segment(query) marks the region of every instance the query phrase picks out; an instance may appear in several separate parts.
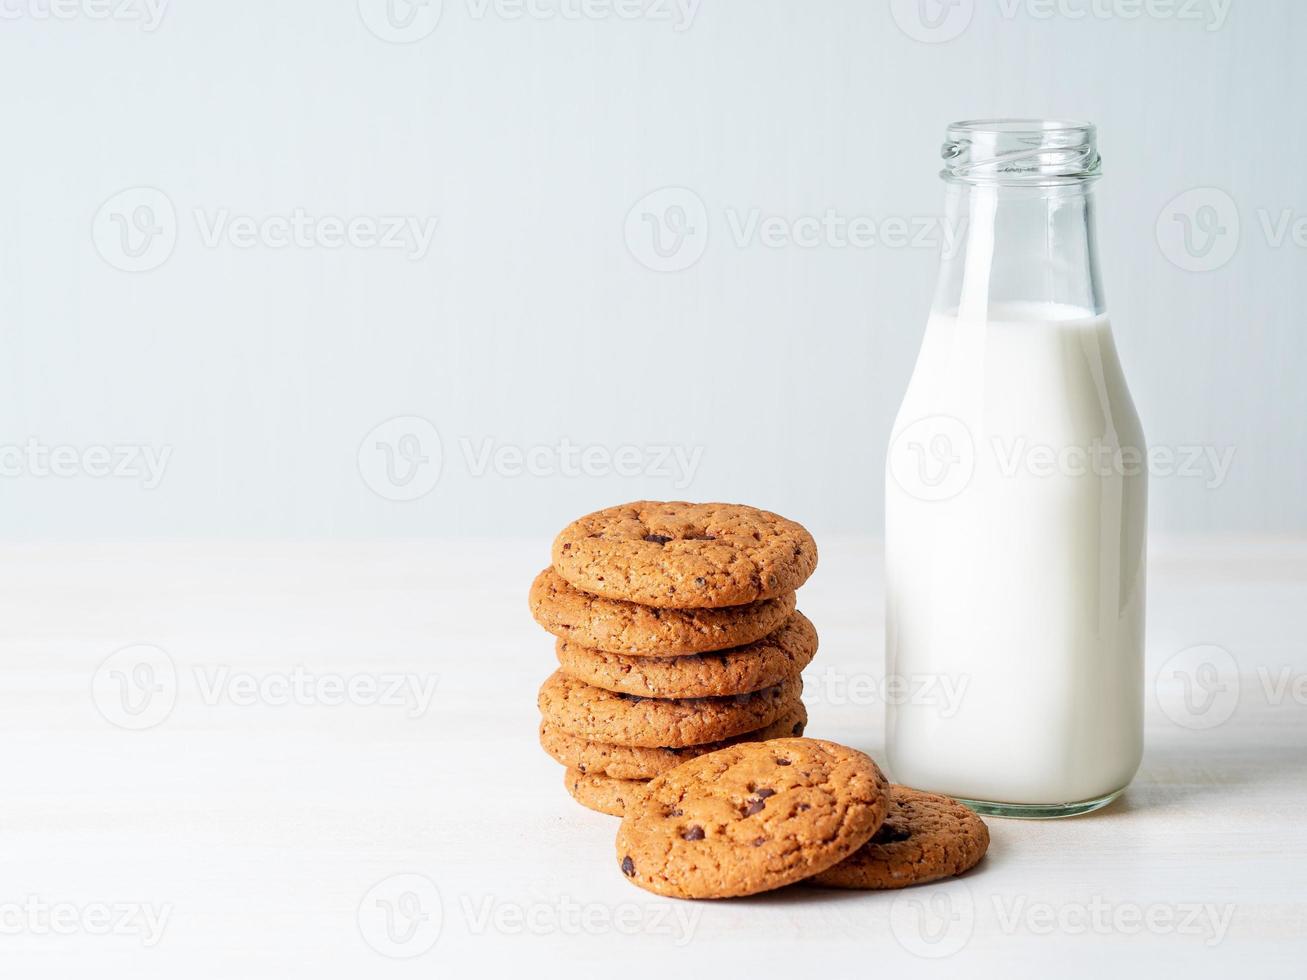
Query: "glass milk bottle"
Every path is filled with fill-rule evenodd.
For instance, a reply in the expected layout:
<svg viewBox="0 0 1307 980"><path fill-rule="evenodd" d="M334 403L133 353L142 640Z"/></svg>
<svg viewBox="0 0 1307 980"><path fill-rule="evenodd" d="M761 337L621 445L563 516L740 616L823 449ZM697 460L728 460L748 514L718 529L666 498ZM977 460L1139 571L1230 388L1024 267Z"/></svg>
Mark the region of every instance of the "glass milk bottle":
<svg viewBox="0 0 1307 980"><path fill-rule="evenodd" d="M1101 171L1093 125L1024 119L954 123L943 149L948 222L959 234L942 259L937 293L916 364L891 435L886 482L887 688L904 696L887 698L887 751L893 779L959 798L982 812L1002 816L1051 817L1085 813L1111 802L1133 778L1142 754L1146 485L1144 436L1124 379L1103 301L1096 260L1093 187Z"/></svg>

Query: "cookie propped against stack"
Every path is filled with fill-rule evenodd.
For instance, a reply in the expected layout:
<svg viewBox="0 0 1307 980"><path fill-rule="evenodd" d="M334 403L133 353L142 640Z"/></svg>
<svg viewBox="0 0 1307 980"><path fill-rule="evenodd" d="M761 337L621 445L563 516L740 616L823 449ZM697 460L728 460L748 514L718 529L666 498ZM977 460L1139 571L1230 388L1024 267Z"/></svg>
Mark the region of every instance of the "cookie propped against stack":
<svg viewBox="0 0 1307 980"><path fill-rule="evenodd" d="M715 899L757 894L799 882L820 887L867 890L904 888L965 873L979 862L988 848L989 830L978 816L952 799L887 783L874 760L860 751L831 742L805 738L782 738L751 744L740 744L694 758L656 777L637 795L628 791L623 800L623 821L616 836L616 864L628 881L656 894L689 899ZM580 793L620 793L620 780L578 789Z"/></svg>
<svg viewBox="0 0 1307 980"><path fill-rule="evenodd" d="M689 761L652 781L640 797L629 802L616 841L616 860L623 874L635 884L657 894L680 898L727 898L772 890L827 871L855 853L881 826L889 806L888 783L872 758L855 749L817 739L783 738L760 744L735 746Z"/></svg>
<svg viewBox="0 0 1307 980"><path fill-rule="evenodd" d="M818 563L815 541L800 524L745 505L645 501L604 509L575 521L559 534L552 548L553 565L538 575L530 591L531 614L555 638L558 668L540 690L541 746L566 768L565 785L579 803L620 816L651 779L689 759L736 744L802 734L807 718L801 699L801 672L817 652L817 630L796 608L794 591L806 581Z"/></svg>

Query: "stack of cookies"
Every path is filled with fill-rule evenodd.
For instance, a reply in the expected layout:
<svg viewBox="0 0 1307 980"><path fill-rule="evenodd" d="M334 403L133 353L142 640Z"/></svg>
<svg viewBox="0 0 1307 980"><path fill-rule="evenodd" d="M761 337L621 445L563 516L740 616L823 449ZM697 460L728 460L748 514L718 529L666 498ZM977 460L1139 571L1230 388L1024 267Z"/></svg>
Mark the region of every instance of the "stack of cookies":
<svg viewBox="0 0 1307 980"><path fill-rule="evenodd" d="M621 816L650 781L686 761L732 745L801 735L807 722L800 673L817 652L817 631L795 606L795 591L815 569L818 554L812 536L799 524L745 505L638 502L599 511L573 522L554 540L551 567L541 572L531 587L530 606L535 620L555 637L559 668L540 689L541 745L566 768L566 788L583 806Z"/></svg>

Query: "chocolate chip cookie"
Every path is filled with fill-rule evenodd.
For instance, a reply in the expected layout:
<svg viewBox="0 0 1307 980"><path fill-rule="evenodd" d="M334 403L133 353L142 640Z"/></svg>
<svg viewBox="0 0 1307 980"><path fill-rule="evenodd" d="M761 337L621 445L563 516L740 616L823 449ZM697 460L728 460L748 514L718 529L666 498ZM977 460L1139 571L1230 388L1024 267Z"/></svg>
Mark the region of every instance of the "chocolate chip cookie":
<svg viewBox="0 0 1307 980"><path fill-rule="evenodd" d="M561 670L570 676L608 690L652 698L712 697L747 693L773 685L802 672L817 652L818 640L815 628L802 613L796 612L778 631L763 639L739 648L702 654L666 658L652 657L632 657L584 648L563 639L556 640L556 654Z"/></svg>
<svg viewBox="0 0 1307 980"><path fill-rule="evenodd" d="M539 733L540 743L547 753L564 766L585 774L595 774L623 780L648 779L666 772L688 760L741 742L764 741L775 738L802 736L807 722L807 712L802 702L798 701L771 725L726 740L681 748L624 746L611 743L589 741L569 734L546 721L542 721Z"/></svg>
<svg viewBox="0 0 1307 980"><path fill-rule="evenodd" d="M559 638L587 648L630 656L653 656L663 658L732 648L756 641L778 629L795 609L795 597L792 593L739 606L710 609L663 609L592 595L573 587L550 567L539 574L531 586L529 601L532 615L542 627Z"/></svg>
<svg viewBox="0 0 1307 980"><path fill-rule="evenodd" d="M621 873L638 886L662 895L684 898L719 898L752 894L778 888L828 869L862 846L882 823L888 804L888 786L876 763L859 751L827 741L787 738L730 747L689 761L650 781L636 801L628 801L616 841L616 860Z"/></svg>
<svg viewBox="0 0 1307 980"><path fill-rule="evenodd" d="M629 801L634 801L647 785L649 780L637 779L618 779L594 773L584 773L577 769L568 768L565 772L565 786L574 799L587 808L618 817L623 816Z"/></svg>
<svg viewBox="0 0 1307 980"><path fill-rule="evenodd" d="M809 879L807 884L848 889L893 889L942 879L963 873L977 864L986 852L989 842L988 828L980 817L966 807L947 797L895 785L891 787L889 811L884 822L869 841L843 861Z"/></svg>
<svg viewBox="0 0 1307 980"><path fill-rule="evenodd" d="M751 694L715 698L651 699L608 691L585 683L557 671L546 680L539 693L538 706L544 719L566 732L588 740L646 747L680 747L721 740L768 725L791 707L801 694L803 681L796 677Z"/></svg>
<svg viewBox="0 0 1307 980"><path fill-rule="evenodd" d="M811 574L817 563L817 548L810 534L801 525L769 512L734 504L641 501L601 510L573 522L558 535L552 548L553 568L577 589L610 598L662 608L715 608L745 604L794 592Z"/></svg>

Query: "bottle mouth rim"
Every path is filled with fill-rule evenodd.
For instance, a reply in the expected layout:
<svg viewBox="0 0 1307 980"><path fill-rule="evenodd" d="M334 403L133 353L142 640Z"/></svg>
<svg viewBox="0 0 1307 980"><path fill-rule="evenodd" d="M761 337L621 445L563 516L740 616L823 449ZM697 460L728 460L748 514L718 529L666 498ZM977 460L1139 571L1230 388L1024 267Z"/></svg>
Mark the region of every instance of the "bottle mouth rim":
<svg viewBox="0 0 1307 980"><path fill-rule="evenodd" d="M941 152L946 166L940 175L948 180L985 184L1045 185L1093 180L1101 174L1101 158L1098 152L1096 125L1087 121L1008 118L960 120L949 125Z"/></svg>
<svg viewBox="0 0 1307 980"><path fill-rule="evenodd" d="M1078 120L1054 120L1014 117L1000 118L996 117L955 121L948 125L949 136L973 133L1006 134L1053 133L1078 133L1093 137L1096 132L1096 126L1093 122Z"/></svg>

